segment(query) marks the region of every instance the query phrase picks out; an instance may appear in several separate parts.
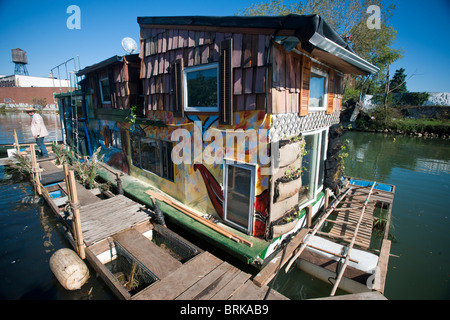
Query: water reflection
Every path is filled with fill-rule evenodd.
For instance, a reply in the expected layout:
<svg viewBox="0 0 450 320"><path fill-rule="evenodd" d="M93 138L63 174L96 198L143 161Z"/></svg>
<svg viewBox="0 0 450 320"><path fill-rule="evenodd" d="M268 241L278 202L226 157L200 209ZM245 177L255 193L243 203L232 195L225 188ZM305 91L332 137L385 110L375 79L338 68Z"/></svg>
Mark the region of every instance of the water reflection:
<svg viewBox="0 0 450 320"><path fill-rule="evenodd" d="M25 144L35 142L30 130L31 118L27 113L14 113L9 112L0 114L0 145L9 144L14 144L14 130L16 130L18 138L20 144ZM62 138L59 116L58 114L41 114L50 135L44 140L47 142L56 140L61 142Z"/></svg>
<svg viewBox="0 0 450 320"><path fill-rule="evenodd" d="M347 172L350 172L357 177L362 177L379 181L386 181L390 177L393 168L401 168L429 174L446 174L450 173L450 154L449 141L442 139L426 139L417 137L385 135L381 134L370 134L358 132L347 132L344 137L347 141L347 146L349 155L345 163Z"/></svg>

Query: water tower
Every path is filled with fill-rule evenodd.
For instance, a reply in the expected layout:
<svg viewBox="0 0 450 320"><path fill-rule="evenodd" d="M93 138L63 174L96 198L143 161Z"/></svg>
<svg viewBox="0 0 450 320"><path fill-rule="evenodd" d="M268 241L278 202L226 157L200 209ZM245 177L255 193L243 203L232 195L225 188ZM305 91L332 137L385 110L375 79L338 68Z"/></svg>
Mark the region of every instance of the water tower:
<svg viewBox="0 0 450 320"><path fill-rule="evenodd" d="M14 74L21 75L28 75L28 72L26 66L27 62L27 58L26 53L24 50L17 48L16 49L12 49L12 60L15 64L15 67Z"/></svg>

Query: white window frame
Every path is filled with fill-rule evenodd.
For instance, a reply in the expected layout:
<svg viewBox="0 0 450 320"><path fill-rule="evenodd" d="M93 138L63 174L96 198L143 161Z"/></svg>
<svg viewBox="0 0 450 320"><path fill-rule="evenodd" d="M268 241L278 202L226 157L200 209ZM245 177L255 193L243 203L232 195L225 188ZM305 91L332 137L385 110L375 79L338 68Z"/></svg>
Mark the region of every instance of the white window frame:
<svg viewBox="0 0 450 320"><path fill-rule="evenodd" d="M103 90L102 83L103 81L107 81L109 87L109 79L108 77L104 77L104 78L99 79L99 83L100 95L102 103L105 104L111 103L111 99L109 96L109 100L104 100L103 95ZM112 89L110 86L110 93Z"/></svg>
<svg viewBox="0 0 450 320"><path fill-rule="evenodd" d="M238 162L233 160L225 160L223 170L223 190L224 198L223 215L224 221L239 230L251 235L253 232L253 225L254 215L255 205L254 207L255 200L256 184L255 186L256 178L256 166L252 164ZM227 219L228 185L228 168L230 165L242 168L250 171L251 176L250 185L249 209L248 222L248 226L247 228Z"/></svg>
<svg viewBox="0 0 450 320"><path fill-rule="evenodd" d="M185 111L206 112L219 112L219 63L211 63L192 67L185 67L183 70L183 91L184 109ZM189 107L188 100L188 95L187 74L189 73L208 69L217 69L217 106L205 107Z"/></svg>
<svg viewBox="0 0 450 320"><path fill-rule="evenodd" d="M325 131L325 148L326 148L323 161L325 162L327 158L328 141L329 127L303 133L303 137L304 136L319 134L318 146L319 150L318 151L318 156L315 164L316 170L314 178L314 191L311 199L306 202L302 204L300 208L303 208L315 202L319 193L323 190L323 183L319 186L318 178L319 178L320 165L320 161L323 150L322 149L322 132Z"/></svg>
<svg viewBox="0 0 450 320"><path fill-rule="evenodd" d="M313 73L317 74L317 75L325 77L325 90L323 100L323 106L321 107L315 107L309 106L309 110L312 111L323 111L327 109L327 105L328 93L329 90L328 85L329 80L328 77L329 77L327 72L321 69L315 67L311 67L311 74ZM309 93L311 94L311 84ZM310 83L311 81L311 75L310 76ZM311 95L310 98L311 100Z"/></svg>

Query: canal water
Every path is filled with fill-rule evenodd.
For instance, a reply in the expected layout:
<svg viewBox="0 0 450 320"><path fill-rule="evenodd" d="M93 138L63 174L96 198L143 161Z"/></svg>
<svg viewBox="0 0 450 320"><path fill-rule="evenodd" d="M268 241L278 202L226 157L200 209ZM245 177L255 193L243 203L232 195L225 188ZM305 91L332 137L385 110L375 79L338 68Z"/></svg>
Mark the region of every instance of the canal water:
<svg viewBox="0 0 450 320"><path fill-rule="evenodd" d="M450 192L450 141L441 139L430 139L349 131L343 137L349 154L345 162L345 175L396 185L391 232L393 239L391 253L397 257L390 257L385 294L388 299L450 299L450 280L450 227L449 210L446 201ZM29 183L20 181L4 172L4 167L0 167L0 282L0 300L35 299L62 300L115 299L103 282L92 269L90 280L78 291L66 291L53 276L48 264L51 256L57 249L70 246L62 235L60 227L47 205L28 203L33 191ZM273 285L274 289L292 299L307 299L328 295L332 287L292 267L287 275L283 268ZM24 127L11 125L11 117L0 114L0 141L11 143L13 129L25 132L28 128L27 118L23 117ZM45 123L57 123L58 115L48 117Z"/></svg>

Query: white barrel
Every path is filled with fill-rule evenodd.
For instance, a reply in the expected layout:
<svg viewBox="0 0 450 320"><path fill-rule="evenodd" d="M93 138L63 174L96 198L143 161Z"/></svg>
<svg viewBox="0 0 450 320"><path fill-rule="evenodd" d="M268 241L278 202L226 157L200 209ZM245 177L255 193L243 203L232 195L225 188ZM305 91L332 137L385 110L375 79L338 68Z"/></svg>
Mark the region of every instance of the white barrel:
<svg viewBox="0 0 450 320"><path fill-rule="evenodd" d="M55 252L51 257L49 262L50 268L55 276L63 287L68 290L75 290L80 289L83 285L89 278L89 271L86 265L73 250L67 248L63 248Z"/></svg>

